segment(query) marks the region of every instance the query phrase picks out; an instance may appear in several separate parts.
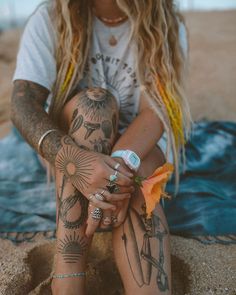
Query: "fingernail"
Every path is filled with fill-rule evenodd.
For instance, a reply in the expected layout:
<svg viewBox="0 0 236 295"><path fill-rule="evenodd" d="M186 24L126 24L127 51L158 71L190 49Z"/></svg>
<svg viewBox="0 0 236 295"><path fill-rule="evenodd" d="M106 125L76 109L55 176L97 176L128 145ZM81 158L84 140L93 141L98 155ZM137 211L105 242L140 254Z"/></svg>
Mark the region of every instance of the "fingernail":
<svg viewBox="0 0 236 295"><path fill-rule="evenodd" d="M126 196L127 199L131 198L131 196L132 195L128 194Z"/></svg>
<svg viewBox="0 0 236 295"><path fill-rule="evenodd" d="M116 211L117 208L116 207L112 207L111 209L112 211Z"/></svg>
<svg viewBox="0 0 236 295"><path fill-rule="evenodd" d="M136 191L135 190L134 186L133 188L132 186L132 192Z"/></svg>
<svg viewBox="0 0 236 295"><path fill-rule="evenodd" d="M103 220L103 224L106 225L110 225L111 223L111 218L107 217L106 216Z"/></svg>

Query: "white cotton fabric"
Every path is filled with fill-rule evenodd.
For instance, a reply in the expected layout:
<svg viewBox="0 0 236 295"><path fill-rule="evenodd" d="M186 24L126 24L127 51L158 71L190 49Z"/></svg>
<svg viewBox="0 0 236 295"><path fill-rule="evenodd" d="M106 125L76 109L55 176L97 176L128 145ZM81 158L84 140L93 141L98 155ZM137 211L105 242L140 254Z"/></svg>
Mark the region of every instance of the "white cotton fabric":
<svg viewBox="0 0 236 295"><path fill-rule="evenodd" d="M130 33L130 25L129 21L115 27L109 27L102 23L98 18L94 17L94 21L93 34L87 69L88 68L91 74L85 73L84 78L78 82L78 89L83 89L87 87L101 87L107 89L116 97L119 107L120 118L119 123L119 132L123 133L127 127L138 114L140 94L140 89L136 73L137 62L135 56L135 45L129 41ZM34 82L43 86L51 91L56 78L56 72L55 51L57 38L49 13L50 4L42 4L30 18L25 28L21 41L17 59L16 69L14 74L13 81L20 79ZM180 37L182 46L185 53L187 53L187 42L185 26L182 23L180 26ZM166 134L164 134L158 143L165 155L166 145ZM117 46L110 46L109 40L113 34L118 41Z"/></svg>

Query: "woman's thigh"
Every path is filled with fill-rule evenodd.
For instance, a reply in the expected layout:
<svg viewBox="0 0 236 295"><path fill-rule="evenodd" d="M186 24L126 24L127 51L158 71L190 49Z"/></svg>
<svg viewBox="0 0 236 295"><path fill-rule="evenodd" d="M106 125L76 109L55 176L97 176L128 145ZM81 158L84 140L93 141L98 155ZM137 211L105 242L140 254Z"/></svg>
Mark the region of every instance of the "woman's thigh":
<svg viewBox="0 0 236 295"><path fill-rule="evenodd" d="M141 191L138 187L136 192L132 197L125 222L118 228L113 231L113 243L115 256L117 263L126 291L126 295L135 294L143 295L150 294L171 294L171 279L170 256L169 231L166 219L164 213L160 204L157 205L151 219L148 219L145 212L145 202ZM163 154L159 148L155 147L143 161L138 175L145 176L151 175L157 167L163 165L165 160Z"/></svg>

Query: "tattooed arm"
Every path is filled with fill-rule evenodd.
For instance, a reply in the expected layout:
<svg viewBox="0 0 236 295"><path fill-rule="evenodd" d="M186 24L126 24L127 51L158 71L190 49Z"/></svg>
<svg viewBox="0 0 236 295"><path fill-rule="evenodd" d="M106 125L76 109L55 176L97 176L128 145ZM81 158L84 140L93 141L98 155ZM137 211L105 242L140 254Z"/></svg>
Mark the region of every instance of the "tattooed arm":
<svg viewBox="0 0 236 295"><path fill-rule="evenodd" d="M61 147L60 141L64 134L60 132L57 126L52 122L47 114L44 109L44 105L49 94L49 91L44 87L32 82L23 80L15 80L14 85L13 93L11 103L11 118L14 124L18 129L27 142L37 151L38 147L37 146L40 139L43 134L47 131L51 129L58 129L58 132L54 132L48 135L43 142L42 147L42 151L44 158L52 164L54 164L56 156Z"/></svg>
<svg viewBox="0 0 236 295"><path fill-rule="evenodd" d="M47 131L51 129L58 129L58 132L50 133L44 140L42 146L42 153L45 159L49 162L65 175L71 182L77 190L83 193L85 197L89 198L89 195L97 191L98 188L106 187L110 175L114 173L114 168L116 161L109 156L85 150L76 145L70 136L63 134L58 128L50 119L43 107L50 91L39 85L29 81L17 80L14 84L14 89L12 97L11 110L11 114L12 120L22 135L33 148L37 150L39 141L42 135ZM123 169L119 179L119 185L129 186L133 183L131 179L132 174ZM115 206L104 202L97 201L97 205L103 209L112 208Z"/></svg>

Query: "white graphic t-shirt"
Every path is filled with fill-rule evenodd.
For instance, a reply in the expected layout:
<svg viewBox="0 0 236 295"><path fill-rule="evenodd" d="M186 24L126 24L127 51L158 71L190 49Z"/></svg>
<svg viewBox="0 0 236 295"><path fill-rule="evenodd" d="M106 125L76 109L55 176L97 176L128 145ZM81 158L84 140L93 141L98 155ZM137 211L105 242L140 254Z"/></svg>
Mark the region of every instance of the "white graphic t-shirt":
<svg viewBox="0 0 236 295"><path fill-rule="evenodd" d="M115 27L108 27L94 16L93 36L85 75L83 79L78 82L78 86L81 90L87 87L101 87L107 89L116 97L119 107L119 132L122 133L138 114L140 94L139 84L136 73L137 71L137 61L135 57L135 44L129 41L130 33L130 25L129 21ZM30 18L23 33L17 58L17 64L14 76L13 81L18 79L31 81L41 85L51 91L56 78L56 63L55 59L56 45L56 34L49 15L49 4L42 4ZM180 28L180 36L183 49L187 52L187 43L185 27L182 25ZM118 40L116 46L112 46L108 43L112 35ZM158 143L165 150L165 134Z"/></svg>

